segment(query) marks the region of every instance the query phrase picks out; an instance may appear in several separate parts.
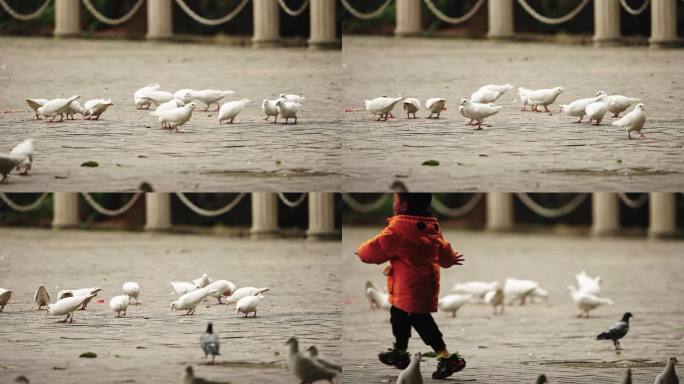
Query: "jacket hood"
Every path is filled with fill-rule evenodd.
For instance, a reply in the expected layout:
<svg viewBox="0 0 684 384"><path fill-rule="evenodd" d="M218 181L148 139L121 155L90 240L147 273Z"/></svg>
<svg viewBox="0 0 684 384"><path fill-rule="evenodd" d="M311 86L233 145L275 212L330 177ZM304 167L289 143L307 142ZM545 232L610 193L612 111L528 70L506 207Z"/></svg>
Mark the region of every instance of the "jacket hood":
<svg viewBox="0 0 684 384"><path fill-rule="evenodd" d="M443 240L441 228L436 218L424 216L396 215L388 219L388 227L393 231L401 235L407 241L415 245L429 248L443 245Z"/></svg>

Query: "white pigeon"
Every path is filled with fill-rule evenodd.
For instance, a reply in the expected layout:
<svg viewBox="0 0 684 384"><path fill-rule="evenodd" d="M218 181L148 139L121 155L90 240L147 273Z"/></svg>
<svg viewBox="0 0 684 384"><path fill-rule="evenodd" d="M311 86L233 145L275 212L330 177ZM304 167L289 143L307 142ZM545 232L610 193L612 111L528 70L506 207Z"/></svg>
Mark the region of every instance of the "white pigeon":
<svg viewBox="0 0 684 384"><path fill-rule="evenodd" d="M161 111L185 106L186 103L181 100L175 98L171 100L170 100L159 105L155 110L156 111Z"/></svg>
<svg viewBox="0 0 684 384"><path fill-rule="evenodd" d="M116 317L125 317L128 306L131 298L127 295L119 295L115 296L110 300L109 305L112 310L117 313Z"/></svg>
<svg viewBox="0 0 684 384"><path fill-rule="evenodd" d="M519 93L523 107L522 110L525 110L526 105L531 105L534 112L542 112L537 109L538 106L543 106L547 112L551 112L548 108L548 106L554 103L559 95L563 93L563 87L557 87L550 89L541 89L533 90L522 87L519 88Z"/></svg>
<svg viewBox="0 0 684 384"><path fill-rule="evenodd" d="M646 137L641 131L646 121L646 116L644 112L646 106L642 103L638 103L635 107L631 112L624 116L619 120L612 123L613 126L617 126L626 129L628 133L628 138L632 140L631 133L632 131L639 133L641 137Z"/></svg>
<svg viewBox="0 0 684 384"><path fill-rule="evenodd" d="M227 102L222 105L219 110L218 116L219 124L225 120L229 120L229 123L233 123L234 119L244 108L250 100L245 98L240 100Z"/></svg>
<svg viewBox="0 0 684 384"><path fill-rule="evenodd" d="M193 99L200 101L207 105L204 111L207 111L212 104L217 104L217 108L218 107L222 99L227 96L236 93L231 90L218 90L206 89L204 90L193 90L190 93Z"/></svg>
<svg viewBox="0 0 684 384"><path fill-rule="evenodd" d="M269 288L242 287L234 291L231 296L227 297L226 301L229 304L236 303L241 299L248 296L252 296L269 291Z"/></svg>
<svg viewBox="0 0 684 384"><path fill-rule="evenodd" d="M282 118L285 118L285 124L288 124L289 119L294 118L294 124L297 124L297 116L298 108L302 105L297 102L287 101L281 99L276 102L276 106L279 114Z"/></svg>
<svg viewBox="0 0 684 384"><path fill-rule="evenodd" d="M39 286L34 295L34 301L38 306L38 310L41 310L43 306L50 304L51 299L49 293L46 288L46 287L42 285L40 286Z"/></svg>
<svg viewBox="0 0 684 384"><path fill-rule="evenodd" d="M601 95L606 96L606 100L608 103L608 108L609 112L613 113L613 117L619 117L619 114L624 111L632 105L640 102L640 98L633 98L620 95L608 95L602 91L598 91L596 96Z"/></svg>
<svg viewBox="0 0 684 384"><path fill-rule="evenodd" d="M494 315L503 314L505 305L504 300L505 296L502 288L497 288L486 292L484 296L484 302L487 304L492 306L494 310Z"/></svg>
<svg viewBox="0 0 684 384"><path fill-rule="evenodd" d="M549 296L548 292L544 289L540 287L537 287L529 296L532 300L532 302L547 301L548 301L549 297Z"/></svg>
<svg viewBox="0 0 684 384"><path fill-rule="evenodd" d="M28 172L32 169L33 156L34 150L33 139L27 139L15 146L11 151L9 155L19 160L19 164L16 166L17 170L21 170L22 166L24 169L23 175L28 175Z"/></svg>
<svg viewBox="0 0 684 384"><path fill-rule="evenodd" d="M481 87L476 91L472 94L470 100L473 102L482 103L486 104L494 102L505 93L514 87L510 84L505 84L499 85L493 84L489 84Z"/></svg>
<svg viewBox="0 0 684 384"><path fill-rule="evenodd" d="M84 301L82 305L81 310L85 310L91 299L96 296L103 289L99 287L91 287L89 288L73 289L69 289L61 290L57 295L57 300L61 300L68 297L75 297L88 296L92 295L93 296Z"/></svg>
<svg viewBox="0 0 684 384"><path fill-rule="evenodd" d="M458 310L464 305L470 301L471 297L470 295L453 294L449 294L439 299L438 304L439 309L445 312L451 312L453 318L455 318Z"/></svg>
<svg viewBox="0 0 684 384"><path fill-rule="evenodd" d="M26 102L29 106L35 113L36 119L40 119L40 118L36 110L49 101L50 100L46 99L35 98L33 99L27 99L25 100Z"/></svg>
<svg viewBox="0 0 684 384"><path fill-rule="evenodd" d="M306 350L309 352L309 356L317 363L322 366L326 368L340 372L342 372L342 368L341 366L330 361L324 358L319 355L318 350L315 346L311 346Z"/></svg>
<svg viewBox="0 0 684 384"><path fill-rule="evenodd" d="M69 106L65 112L65 114L68 120L69 119L74 120L74 115L79 113L84 116L86 111L84 107L76 100L74 100Z"/></svg>
<svg viewBox="0 0 684 384"><path fill-rule="evenodd" d="M396 384L422 384L423 380L420 371L421 353L416 352L412 357L408 367L403 370L399 375L397 379Z"/></svg>
<svg viewBox="0 0 684 384"><path fill-rule="evenodd" d="M173 94L175 98L181 101L186 104L194 100L193 99L192 93L195 91L191 89L180 89Z"/></svg>
<svg viewBox="0 0 684 384"><path fill-rule="evenodd" d="M123 284L122 289L123 294L135 299L137 305L138 301L138 297L141 291L140 285L136 282L127 282Z"/></svg>
<svg viewBox="0 0 684 384"><path fill-rule="evenodd" d="M429 112L430 110L430 116L429 114L428 118L433 118L432 116L433 114L437 114L436 118L438 119L441 113L444 109L446 101L444 98L431 98L426 101L426 108Z"/></svg>
<svg viewBox="0 0 684 384"><path fill-rule="evenodd" d="M12 295L12 291L6 289L0 288L0 312L2 312L9 301Z"/></svg>
<svg viewBox="0 0 684 384"><path fill-rule="evenodd" d="M560 104L560 112L565 114L569 116L580 117L576 123L580 123L586 114L585 110L589 104L596 102L603 99L605 97L602 95L597 95L596 97L579 99L574 101L569 104Z"/></svg>
<svg viewBox="0 0 684 384"><path fill-rule="evenodd" d="M97 120L100 116L109 106L113 105L111 99L93 99L85 102L84 105L85 112L83 115L85 119L93 119Z"/></svg>
<svg viewBox="0 0 684 384"><path fill-rule="evenodd" d="M0 179L0 183L7 181L7 178L10 172L20 164L23 162L19 159L9 155L0 154L0 175L2 175L2 179Z"/></svg>
<svg viewBox="0 0 684 384"><path fill-rule="evenodd" d="M654 379L654 384L679 384L679 380L674 367L677 362L677 358L673 356L669 358L666 367L663 372L662 372Z"/></svg>
<svg viewBox="0 0 684 384"><path fill-rule="evenodd" d="M520 305L525 305L526 301L540 285L536 282L531 280L516 279L512 278L507 278L505 281L503 291L504 289L504 296L508 299L509 305L516 301L520 301Z"/></svg>
<svg viewBox="0 0 684 384"><path fill-rule="evenodd" d="M52 316L58 316L67 315L63 322L67 323L73 323L73 312L80 307L83 307L85 304L97 295L93 293L88 295L74 296L70 296L60 299L56 302L47 306L47 313Z"/></svg>
<svg viewBox="0 0 684 384"><path fill-rule="evenodd" d="M213 282L213 281L205 272L203 275L193 281L193 283L198 286L196 287L203 288L207 286Z"/></svg>
<svg viewBox="0 0 684 384"><path fill-rule="evenodd" d="M271 115L275 117L274 122L277 122L278 113L278 109L276 105L279 99L270 100L265 98L262 102L262 106L261 106L263 113L267 116L263 119L267 121L268 121Z"/></svg>
<svg viewBox="0 0 684 384"><path fill-rule="evenodd" d="M289 345L288 362L288 370L294 374L300 381L300 384L311 384L317 381L326 380L330 383L333 383L332 379L339 373L335 370L324 367L313 359L304 355L299 352L299 346L297 338L292 337L285 343Z"/></svg>
<svg viewBox="0 0 684 384"><path fill-rule="evenodd" d="M420 108L420 100L416 98L405 98L403 102L403 108L406 112L407 114L407 118L411 119L410 115L412 114L414 119L416 118L416 112L421 109Z"/></svg>
<svg viewBox="0 0 684 384"><path fill-rule="evenodd" d="M579 273L575 274L578 290L592 294L596 295L600 293L602 278L600 277L590 277L584 270Z"/></svg>
<svg viewBox="0 0 684 384"><path fill-rule="evenodd" d="M373 287L368 287L366 290L366 295L369 300L371 304L371 308L375 308L388 310L391 308L391 304L389 302L389 295L386 293L380 291Z"/></svg>
<svg viewBox="0 0 684 384"><path fill-rule="evenodd" d="M303 103L306 99L305 97L295 94L287 94L281 93L279 96L280 99L284 99L286 101L296 102L299 103Z"/></svg>
<svg viewBox="0 0 684 384"><path fill-rule="evenodd" d="M148 90L141 93L141 100L143 105L147 105L148 107L153 104L157 106L165 102L167 102L175 98L174 95L169 92L157 89L155 90Z"/></svg>
<svg viewBox="0 0 684 384"><path fill-rule="evenodd" d="M478 130L482 129L481 125L484 119L498 113L503 107L501 106L496 106L492 104L473 103L467 99L462 99L460 105L464 107L464 115L474 120Z"/></svg>
<svg viewBox="0 0 684 384"><path fill-rule="evenodd" d="M236 306L236 312L239 314L244 313L246 318L250 313L254 313L253 317L256 317L258 303L265 297L260 293L258 293L253 296L244 297L237 301Z"/></svg>
<svg viewBox="0 0 684 384"><path fill-rule="evenodd" d="M594 120L596 125L600 125L600 124L608 110L608 103L604 101L598 101L588 104L585 109L585 112L589 119L590 125Z"/></svg>
<svg viewBox="0 0 684 384"><path fill-rule="evenodd" d="M499 287L499 281L487 282L471 281L473 282L459 283L455 284L452 289L456 293L468 294L471 295L471 302L484 302L484 296L487 292L495 289Z"/></svg>
<svg viewBox="0 0 684 384"><path fill-rule="evenodd" d="M391 98L383 96L382 97L378 97L371 100L365 100L364 103L365 109L373 115L377 115L378 117L377 121L381 120L386 121L391 112L397 103L405 99L402 97Z"/></svg>
<svg viewBox="0 0 684 384"><path fill-rule="evenodd" d="M50 100L37 109L36 112L41 116L49 117L52 119L49 121L54 121L55 116L60 116L60 122L64 119L64 114L69 107L72 102L80 97L80 96L75 95L69 98L58 98Z"/></svg>
<svg viewBox="0 0 684 384"><path fill-rule="evenodd" d="M611 305L613 304L612 300L606 298L602 298L595 295L578 290L575 286L568 286L572 299L575 303L580 312L577 317L585 316L587 319L589 316L589 312L601 306L606 304Z"/></svg>
<svg viewBox="0 0 684 384"><path fill-rule="evenodd" d="M146 98L145 97L145 93L151 91L155 91L159 90L160 86L158 83L153 83L141 88L134 92L134 102L136 106L136 109L142 109L145 107L149 108L151 104L151 100Z"/></svg>
<svg viewBox="0 0 684 384"><path fill-rule="evenodd" d="M475 119L469 116L468 116L464 106L463 105L459 105L459 112L462 116L467 118L471 120L464 125L473 125L474 120Z"/></svg>
<svg viewBox="0 0 684 384"><path fill-rule="evenodd" d="M182 295L196 290L199 288L195 283L185 282L175 282L173 281L169 284L171 284L175 292Z"/></svg>
<svg viewBox="0 0 684 384"><path fill-rule="evenodd" d="M150 112L150 115L157 116L162 127L165 128L175 128L176 132L179 132L178 127L187 123L190 119L194 110L197 106L194 102L191 102L182 107L164 110Z"/></svg>
<svg viewBox="0 0 684 384"><path fill-rule="evenodd" d="M196 308L204 298L208 295L208 291L206 287L204 288L199 288L195 290L182 295L175 301L171 305L171 310L187 310L186 315L193 315Z"/></svg>
<svg viewBox="0 0 684 384"><path fill-rule="evenodd" d="M236 288L235 284L229 281L225 280L218 280L206 286L208 290L211 297L217 298L219 304L224 304L221 300L223 297L232 295Z"/></svg>

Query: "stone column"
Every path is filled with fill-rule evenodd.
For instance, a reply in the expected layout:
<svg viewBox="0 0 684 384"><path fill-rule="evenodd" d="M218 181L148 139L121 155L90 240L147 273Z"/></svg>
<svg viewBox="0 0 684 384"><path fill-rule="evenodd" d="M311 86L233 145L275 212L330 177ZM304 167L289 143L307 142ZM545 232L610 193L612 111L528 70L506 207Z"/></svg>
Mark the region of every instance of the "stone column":
<svg viewBox="0 0 684 384"><path fill-rule="evenodd" d="M338 232L335 228L334 193L327 193L313 192L308 195L309 226L307 232L308 238L312 240L319 240L332 239L338 237Z"/></svg>
<svg viewBox="0 0 684 384"><path fill-rule="evenodd" d="M652 0L650 5L651 9L651 36L649 40L651 46L658 47L676 46L679 41L677 34L677 9L676 0Z"/></svg>
<svg viewBox="0 0 684 384"><path fill-rule="evenodd" d="M608 235L614 235L618 233L620 228L620 204L618 195L614 193L597 192L592 194L592 216L593 220L592 227L592 234L599 236Z"/></svg>
<svg viewBox="0 0 684 384"><path fill-rule="evenodd" d="M252 0L253 4L253 36L252 41L253 45L257 47L272 46L277 45L280 39L279 14L280 10L277 0Z"/></svg>
<svg viewBox="0 0 684 384"><path fill-rule="evenodd" d="M421 19L421 0L396 0L396 21L395 36L413 36L421 34L422 30Z"/></svg>
<svg viewBox="0 0 684 384"><path fill-rule="evenodd" d="M620 7L619 0L594 0L594 21L595 29L593 39L595 45L609 45L618 43L621 39L620 26Z"/></svg>
<svg viewBox="0 0 684 384"><path fill-rule="evenodd" d="M252 225L250 231L250 235L254 238L264 238L275 237L279 235L278 220L278 198L276 193L266 192L254 192L251 194L252 214Z"/></svg>
<svg viewBox="0 0 684 384"><path fill-rule="evenodd" d="M169 193L146 193L145 197L146 219L145 230L150 231L161 231L168 230L172 227L171 212L171 199Z"/></svg>
<svg viewBox="0 0 684 384"><path fill-rule="evenodd" d="M514 37L514 23L513 0L488 0L488 32L487 37L491 39L506 39Z"/></svg>
<svg viewBox="0 0 684 384"><path fill-rule="evenodd" d="M660 238L665 237L671 237L676 235L676 217L675 213L676 209L675 193L664 193L656 192L649 194L649 215L650 219L648 232L650 237L656 237Z"/></svg>
<svg viewBox="0 0 684 384"><path fill-rule="evenodd" d="M336 48L340 46L340 42L337 38L336 29L336 0L310 0L310 38L308 42L311 48Z"/></svg>
<svg viewBox="0 0 684 384"><path fill-rule="evenodd" d="M55 192L53 195L53 217L52 226L57 229L66 228L74 228L79 226L79 216L78 197L78 193L73 193Z"/></svg>
<svg viewBox="0 0 684 384"><path fill-rule="evenodd" d="M513 229L513 199L511 193L487 193L486 200L486 228L491 231L507 231Z"/></svg>
<svg viewBox="0 0 684 384"><path fill-rule="evenodd" d="M168 39L172 37L173 33L173 23L172 0L147 0L147 39Z"/></svg>
<svg viewBox="0 0 684 384"><path fill-rule="evenodd" d="M71 37L81 35L80 16L80 0L55 0L55 22L54 37Z"/></svg>

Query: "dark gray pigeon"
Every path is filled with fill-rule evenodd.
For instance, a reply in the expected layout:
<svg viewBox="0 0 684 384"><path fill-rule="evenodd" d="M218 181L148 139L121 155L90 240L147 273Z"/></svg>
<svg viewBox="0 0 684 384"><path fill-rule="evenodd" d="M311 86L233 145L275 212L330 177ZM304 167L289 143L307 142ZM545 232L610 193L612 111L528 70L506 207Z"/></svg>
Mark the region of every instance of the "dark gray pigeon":
<svg viewBox="0 0 684 384"><path fill-rule="evenodd" d="M215 364L214 363L215 356L220 354L219 351L220 344L219 339L217 335L213 333L213 322L208 322L207 328L205 333L201 336L200 341L200 345L205 354L206 359L208 355L212 355L212 359L211 364Z"/></svg>
<svg viewBox="0 0 684 384"><path fill-rule="evenodd" d="M544 374L540 374L537 379L536 378L535 384L543 384L548 383L546 376Z"/></svg>
<svg viewBox="0 0 684 384"><path fill-rule="evenodd" d="M627 334L629 330L629 319L634 316L629 312L625 312L622 319L613 325L607 330L597 335L596 340L609 340L613 341L616 350L622 350L619 340Z"/></svg>

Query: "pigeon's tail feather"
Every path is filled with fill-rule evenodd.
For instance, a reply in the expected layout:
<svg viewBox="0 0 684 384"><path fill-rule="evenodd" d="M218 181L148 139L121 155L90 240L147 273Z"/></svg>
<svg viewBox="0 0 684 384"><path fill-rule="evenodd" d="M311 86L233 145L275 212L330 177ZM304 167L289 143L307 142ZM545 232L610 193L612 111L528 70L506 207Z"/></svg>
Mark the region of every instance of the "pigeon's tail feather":
<svg viewBox="0 0 684 384"><path fill-rule="evenodd" d="M608 331L604 331L596 336L596 340L607 340L611 339L612 334Z"/></svg>
<svg viewBox="0 0 684 384"><path fill-rule="evenodd" d="M270 290L270 288L259 288L257 293L260 294L264 293Z"/></svg>

